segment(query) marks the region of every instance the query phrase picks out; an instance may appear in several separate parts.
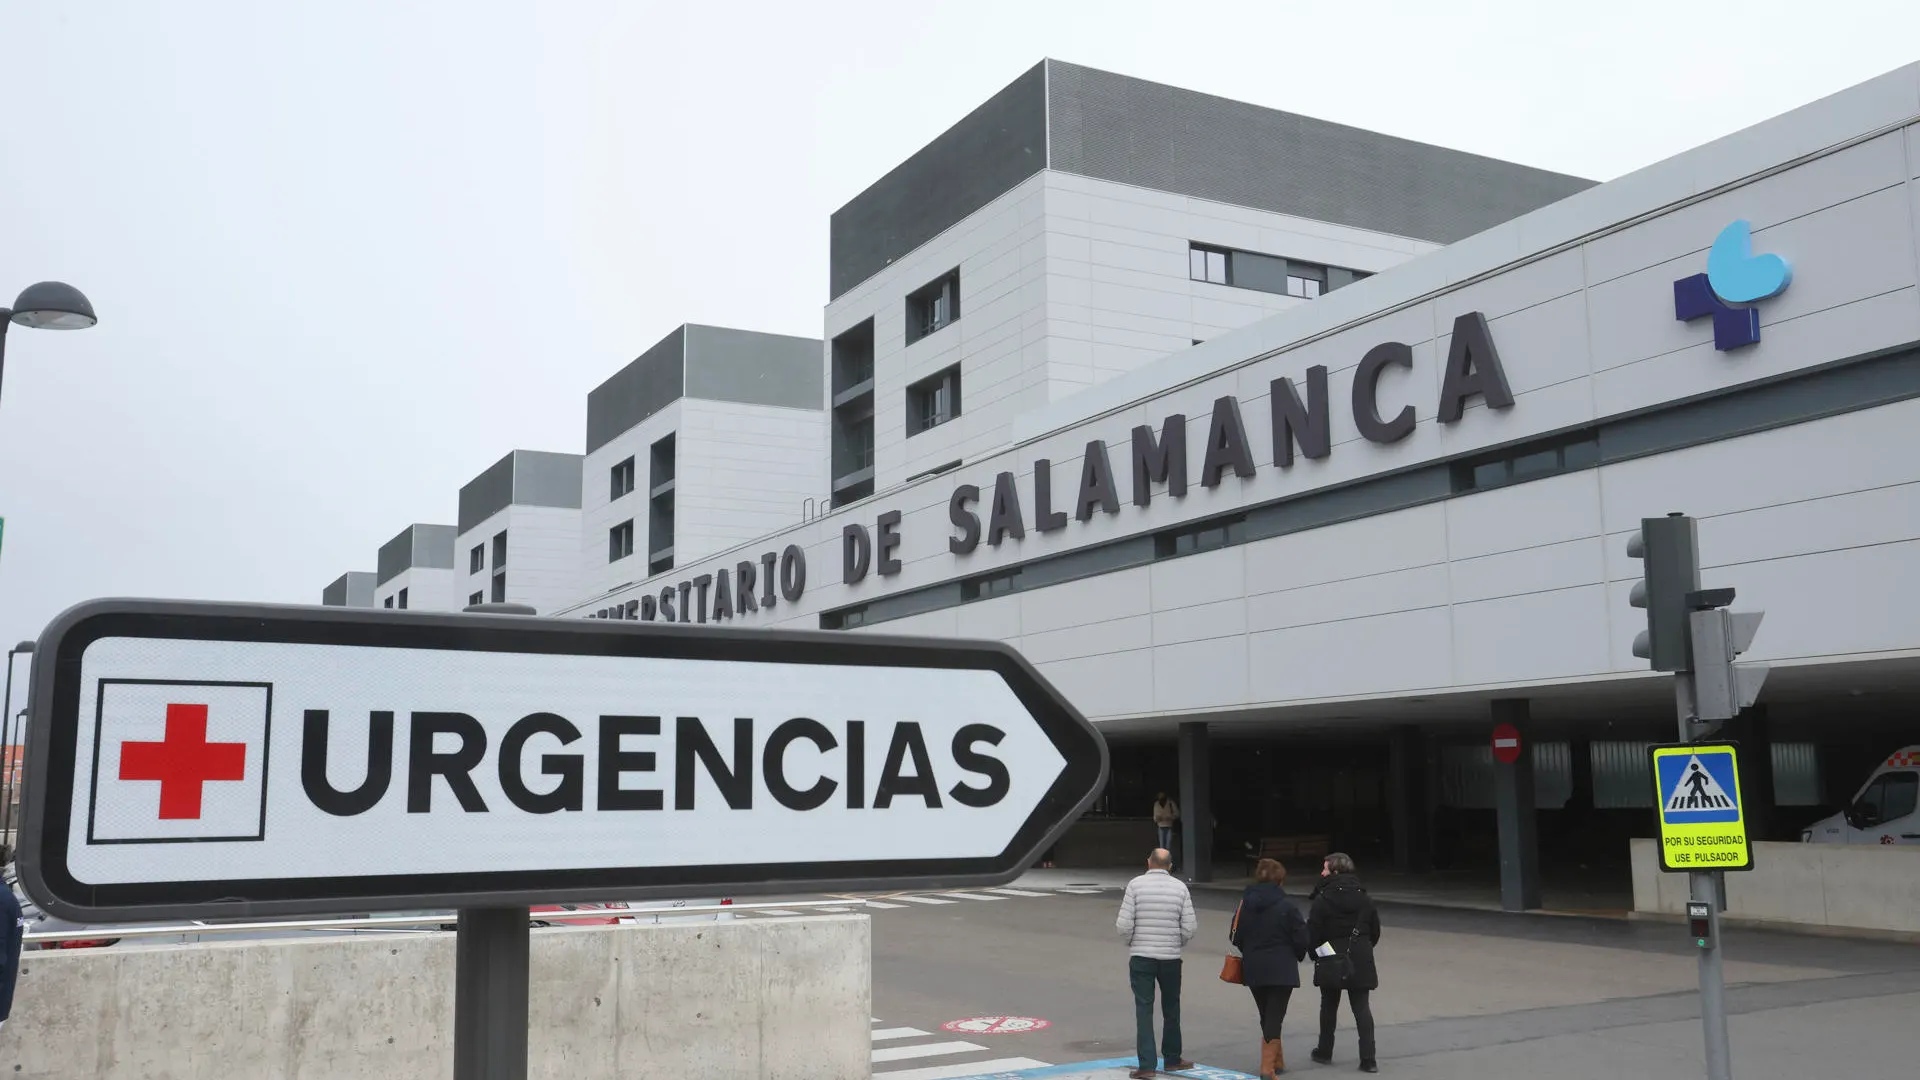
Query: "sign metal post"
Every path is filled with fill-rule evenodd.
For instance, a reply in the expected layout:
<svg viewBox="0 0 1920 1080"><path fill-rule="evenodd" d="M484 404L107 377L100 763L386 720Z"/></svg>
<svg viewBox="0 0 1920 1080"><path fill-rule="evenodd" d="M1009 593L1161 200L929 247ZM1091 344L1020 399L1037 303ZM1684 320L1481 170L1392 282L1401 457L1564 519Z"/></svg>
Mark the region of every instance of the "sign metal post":
<svg viewBox="0 0 1920 1080"><path fill-rule="evenodd" d="M457 912L453 1068L453 1080L525 1080L528 1074L529 993L530 981L530 911L527 907L463 908ZM484 603L464 608L469 614L538 615L532 606L506 603Z"/></svg>

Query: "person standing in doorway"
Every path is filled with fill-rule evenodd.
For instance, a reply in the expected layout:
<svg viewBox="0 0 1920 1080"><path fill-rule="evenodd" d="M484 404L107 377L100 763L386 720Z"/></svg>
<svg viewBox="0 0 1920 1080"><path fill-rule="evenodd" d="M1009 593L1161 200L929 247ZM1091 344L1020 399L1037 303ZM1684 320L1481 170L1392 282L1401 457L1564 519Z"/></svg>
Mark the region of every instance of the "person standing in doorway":
<svg viewBox="0 0 1920 1080"><path fill-rule="evenodd" d="M1379 984L1374 952L1382 931L1374 903L1358 879L1354 862L1346 853L1332 853L1322 863L1322 885L1317 889L1308 918L1309 939L1315 952L1315 984L1321 995L1319 1042L1309 1056L1320 1064L1331 1064L1341 991L1346 993L1357 1028L1361 1072L1377 1073L1374 1021L1370 1009L1370 994ZM1331 950L1330 956L1319 955L1322 944Z"/></svg>
<svg viewBox="0 0 1920 1080"><path fill-rule="evenodd" d="M1152 808L1152 815L1157 831L1157 846L1170 852L1174 849L1174 829L1180 817L1179 806L1164 791L1157 795Z"/></svg>
<svg viewBox="0 0 1920 1080"><path fill-rule="evenodd" d="M1232 927L1231 941L1242 953L1242 981L1251 991L1259 1016L1262 1035L1260 1078L1267 1080L1286 1072L1281 1029L1292 991L1300 985L1298 964L1310 948L1307 922L1282 888L1287 875L1284 866L1275 859L1260 859L1256 866L1254 883L1245 890Z"/></svg>
<svg viewBox="0 0 1920 1080"><path fill-rule="evenodd" d="M1195 1063L1183 1057L1180 1024L1181 952L1197 931L1197 920L1188 887L1169 873L1172 863L1170 851L1159 847L1149 855L1146 872L1128 882L1116 923L1117 932L1127 941L1129 950L1129 977L1135 1002L1138 1067L1128 1075L1133 1080L1152 1078L1161 1059L1167 1072L1191 1069ZM1152 1008L1157 985L1161 999L1162 1023L1160 1054L1156 1058Z"/></svg>

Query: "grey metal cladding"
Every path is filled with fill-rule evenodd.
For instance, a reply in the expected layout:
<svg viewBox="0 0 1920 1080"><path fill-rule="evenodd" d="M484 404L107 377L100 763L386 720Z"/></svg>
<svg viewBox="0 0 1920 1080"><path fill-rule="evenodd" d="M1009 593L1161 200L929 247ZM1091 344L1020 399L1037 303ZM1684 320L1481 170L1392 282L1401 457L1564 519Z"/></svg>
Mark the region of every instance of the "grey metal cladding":
<svg viewBox="0 0 1920 1080"><path fill-rule="evenodd" d="M322 605L326 606L373 607L376 576L374 572L357 571L346 573L323 589Z"/></svg>
<svg viewBox="0 0 1920 1080"><path fill-rule="evenodd" d="M377 558L377 583L383 584L409 568L412 563L413 546L412 533L414 527L410 525L380 547Z"/></svg>
<svg viewBox="0 0 1920 1080"><path fill-rule="evenodd" d="M1057 171L1447 244L1588 188L1596 182L1061 62L1048 60L1050 166Z"/></svg>
<svg viewBox="0 0 1920 1080"><path fill-rule="evenodd" d="M582 455L520 450L513 453L514 464L512 504L519 505L578 509L582 503Z"/></svg>
<svg viewBox="0 0 1920 1080"><path fill-rule="evenodd" d="M677 327L588 394L586 452L592 452L681 397L685 388L685 327Z"/></svg>
<svg viewBox="0 0 1920 1080"><path fill-rule="evenodd" d="M412 527L413 543L411 566L415 568L433 568L450 569L455 566L455 550L458 532L455 527L446 525L417 524Z"/></svg>
<svg viewBox="0 0 1920 1080"><path fill-rule="evenodd" d="M817 410L824 408L824 343L818 339L691 324L686 326L685 393L686 397Z"/></svg>
<svg viewBox="0 0 1920 1080"><path fill-rule="evenodd" d="M459 494L458 531L463 534L512 503L514 453L510 452L501 459L463 486Z"/></svg>
<svg viewBox="0 0 1920 1080"><path fill-rule="evenodd" d="M830 297L836 298L1047 166L1045 63L1034 66L839 209L830 220Z"/></svg>

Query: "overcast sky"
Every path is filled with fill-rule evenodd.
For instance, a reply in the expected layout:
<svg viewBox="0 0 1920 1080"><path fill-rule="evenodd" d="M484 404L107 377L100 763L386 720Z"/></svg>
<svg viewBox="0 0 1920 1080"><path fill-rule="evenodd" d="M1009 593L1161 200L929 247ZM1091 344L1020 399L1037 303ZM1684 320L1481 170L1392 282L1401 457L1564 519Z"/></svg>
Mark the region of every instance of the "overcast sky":
<svg viewBox="0 0 1920 1080"><path fill-rule="evenodd" d="M1541 0L1197 3L1039 0L699 4L561 0L328 0L324 3L103 0L85 4L6 4L0 31L0 305L36 279L65 279L92 297L101 325L66 335L12 328L0 404L0 645L35 636L60 609L93 596L126 595L313 603L340 572L374 568L376 548L410 522L454 522L458 487L512 448L582 451L586 391L674 326L687 320L817 336L825 297L829 213L1044 56L1597 179L1609 179L1913 60L1920 6L1909 2L1579 5L1579 21L1561 21Z"/></svg>

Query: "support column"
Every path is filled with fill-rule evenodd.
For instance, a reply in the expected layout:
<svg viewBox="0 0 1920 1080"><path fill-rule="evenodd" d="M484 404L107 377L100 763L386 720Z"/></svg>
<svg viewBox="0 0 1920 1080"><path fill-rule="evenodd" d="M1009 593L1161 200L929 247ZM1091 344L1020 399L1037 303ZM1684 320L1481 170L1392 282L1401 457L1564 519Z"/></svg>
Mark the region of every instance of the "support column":
<svg viewBox="0 0 1920 1080"><path fill-rule="evenodd" d="M1208 726L1205 722L1181 723L1178 734L1179 803L1182 816L1180 846L1176 862L1183 876L1194 882L1212 881L1212 813L1210 803L1210 742Z"/></svg>
<svg viewBox="0 0 1920 1080"><path fill-rule="evenodd" d="M1754 705L1745 710L1727 726L1739 748L1740 798L1750 840L1769 840L1775 816L1775 792L1771 750L1771 730L1765 705Z"/></svg>
<svg viewBox="0 0 1920 1080"><path fill-rule="evenodd" d="M1493 724L1508 723L1520 731L1521 752L1515 763L1494 763L1501 883L1502 908L1513 912L1540 908L1541 902L1535 792L1529 700L1525 699L1496 699L1491 703Z"/></svg>
<svg viewBox="0 0 1920 1080"><path fill-rule="evenodd" d="M1396 729L1389 739L1389 808L1393 847L1393 867L1398 872L1426 873L1432 870L1431 822L1427 784L1429 772L1426 759L1429 749L1427 737L1421 729L1409 726Z"/></svg>

